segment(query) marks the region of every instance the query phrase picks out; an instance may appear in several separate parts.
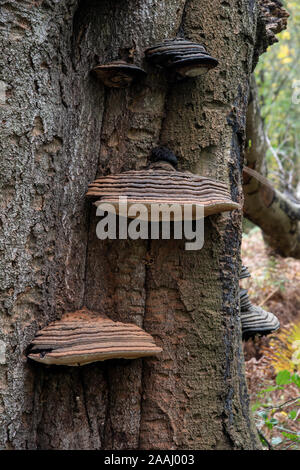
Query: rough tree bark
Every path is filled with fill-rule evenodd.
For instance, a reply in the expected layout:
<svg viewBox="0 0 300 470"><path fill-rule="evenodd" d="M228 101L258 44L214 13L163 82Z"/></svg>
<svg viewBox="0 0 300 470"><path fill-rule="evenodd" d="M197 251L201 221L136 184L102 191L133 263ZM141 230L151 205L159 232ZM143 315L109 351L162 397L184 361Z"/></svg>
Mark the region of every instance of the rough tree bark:
<svg viewBox="0 0 300 470"><path fill-rule="evenodd" d="M258 98L257 89L254 76L252 77L251 84L251 90L247 115L247 142L252 141L246 151L246 165L244 169L244 178L243 185L245 201L244 202L244 215L263 230L264 238L270 248L282 256L300 258L300 203L293 201L290 197L275 189L265 177L267 173L267 169L265 157L268 147L267 137L265 133L264 126L260 112Z"/></svg>
<svg viewBox="0 0 300 470"><path fill-rule="evenodd" d="M181 168L225 181L235 201L242 201L241 179L249 78L253 63L258 7L255 1L142 0L34 1L1 0L1 79L6 83L6 101L1 106L1 243L0 434L0 448L13 449L255 449L260 446L250 417L241 341L238 276L240 266L241 214L237 212L207 218L205 222L205 246L200 252L186 252L183 241L98 241L95 232L95 209L86 204L84 196L88 185L98 175L138 168L145 165L151 149L159 143L167 145L178 155ZM68 311L73 311L84 306L109 315L112 319L136 323L152 334L165 351L156 359L97 363L80 368L46 367L26 361L26 348L37 330ZM143 52L146 47L167 37L175 37L178 33L206 45L210 53L219 59L219 67L202 78L169 85L164 73L143 63ZM125 90L106 89L88 73L99 59L102 63L133 54L136 64L142 64L149 71L145 81Z"/></svg>

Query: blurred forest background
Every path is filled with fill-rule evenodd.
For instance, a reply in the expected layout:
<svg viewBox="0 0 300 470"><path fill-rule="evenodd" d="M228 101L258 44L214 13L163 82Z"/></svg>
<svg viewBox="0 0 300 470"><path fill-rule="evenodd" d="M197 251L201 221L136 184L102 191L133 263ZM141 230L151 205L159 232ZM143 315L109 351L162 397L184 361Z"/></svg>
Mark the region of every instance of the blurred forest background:
<svg viewBox="0 0 300 470"><path fill-rule="evenodd" d="M283 258L269 248L264 242L262 231L245 218L244 225L242 252L243 264L249 267L252 277L243 281L241 286L249 289L249 295L252 302L275 314L280 320L281 330L266 337L257 337L244 343L247 376L250 392L252 408L264 447L271 449L289 450L300 449L300 288L300 259ZM278 35L278 43L269 48L261 57L255 72L259 95L259 103L267 140L266 164L267 170L266 175L273 187L290 197L300 207L300 2L285 0L284 4L290 15L287 29Z"/></svg>
<svg viewBox="0 0 300 470"><path fill-rule="evenodd" d="M265 131L269 140L269 148L267 154L268 178L273 182L275 187L282 191L293 188L296 194L300 199L300 161L299 157L300 145L300 45L300 2L284 2L290 15L288 22L288 28L278 35L279 42L269 48L267 52L261 56L259 63L255 71L256 80L259 88L260 104L262 116L265 124Z"/></svg>

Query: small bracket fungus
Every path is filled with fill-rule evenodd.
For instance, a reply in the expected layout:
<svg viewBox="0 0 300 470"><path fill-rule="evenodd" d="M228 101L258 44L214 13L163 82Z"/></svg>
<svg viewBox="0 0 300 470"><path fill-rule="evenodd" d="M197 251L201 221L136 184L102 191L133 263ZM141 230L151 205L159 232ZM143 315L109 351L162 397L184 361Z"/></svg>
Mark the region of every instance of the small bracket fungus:
<svg viewBox="0 0 300 470"><path fill-rule="evenodd" d="M118 88L125 88L131 85L133 81L143 78L146 74L144 70L134 64L123 61L114 61L114 62L107 64L97 66L92 70L97 76L103 82L105 86L109 87Z"/></svg>
<svg viewBox="0 0 300 470"><path fill-rule="evenodd" d="M249 298L247 289L240 289L240 309L241 313L242 335L243 339L247 340L254 337L258 334L263 336L272 333L280 328L280 323L276 316L271 313L266 311L260 307L254 306L251 302ZM240 275L240 279L251 277L247 267L243 266Z"/></svg>
<svg viewBox="0 0 300 470"><path fill-rule="evenodd" d="M73 366L78 366L88 364L94 362L117 358L132 359L159 354L163 350L157 347L152 336L136 325L117 322L111 320L105 316L90 311L85 308L81 310L67 314L60 320L53 322L38 332L29 347L28 357L33 360L45 364L49 364Z"/></svg>
<svg viewBox="0 0 300 470"><path fill-rule="evenodd" d="M167 39L160 43L145 50L145 54L148 61L155 65L163 67L176 74L179 78L190 77L196 77L205 73L218 65L218 61L214 58L210 56L203 45L182 39L175 39L171 40Z"/></svg>
<svg viewBox="0 0 300 470"><path fill-rule="evenodd" d="M247 267L243 265L241 269L240 275L239 279L241 280L246 278L250 278L251 276Z"/></svg>
<svg viewBox="0 0 300 470"><path fill-rule="evenodd" d="M119 174L106 176L98 178L90 185L86 197L96 199L95 205L97 206L103 203L107 203L113 206L116 213L119 214L120 204L120 197L126 197L128 208L132 205L138 203L142 204L147 208L149 221L151 221L151 205L156 204L166 204L170 205L177 204L182 208L186 205L192 206L192 218L196 219L196 206L202 206L204 210L204 216L240 208L239 204L231 200L229 192L223 183L187 172L180 172L176 170L177 160L174 154L166 148L162 147L152 151L152 162L148 169L133 171L129 171Z"/></svg>

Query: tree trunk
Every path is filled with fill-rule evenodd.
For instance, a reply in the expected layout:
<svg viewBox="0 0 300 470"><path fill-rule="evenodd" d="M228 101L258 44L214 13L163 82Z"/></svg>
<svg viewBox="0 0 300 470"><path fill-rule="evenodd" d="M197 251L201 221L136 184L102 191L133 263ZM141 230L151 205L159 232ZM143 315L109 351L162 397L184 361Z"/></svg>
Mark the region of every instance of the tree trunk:
<svg viewBox="0 0 300 470"><path fill-rule="evenodd" d="M97 239L95 208L84 202L87 185L98 175L140 168L145 165L151 149L159 143L166 145L178 155L180 168L226 182L235 201L242 201L241 178L249 77L251 72L257 21L256 2L239 1L158 0L20 1L1 1L1 72L6 91L6 100L1 106L1 148L2 152L0 249L1 257L0 415L0 446L7 449L258 449L259 443L250 417L241 340L238 276L240 266L241 214L237 211L207 218L205 222L205 245L201 251L184 251L184 241L172 240L141 241L119 240L101 241ZM108 315L111 319L135 323L154 336L164 352L156 359L116 360L74 368L40 365L26 360L26 349L37 330L68 311L75 311L83 306ZM144 48L179 33L205 45L211 54L219 59L220 66L203 78L175 83L168 83L164 72L147 65L144 60ZM104 63L134 54L136 64L142 64L148 73L146 80L127 89L107 89L89 73L98 61Z"/></svg>

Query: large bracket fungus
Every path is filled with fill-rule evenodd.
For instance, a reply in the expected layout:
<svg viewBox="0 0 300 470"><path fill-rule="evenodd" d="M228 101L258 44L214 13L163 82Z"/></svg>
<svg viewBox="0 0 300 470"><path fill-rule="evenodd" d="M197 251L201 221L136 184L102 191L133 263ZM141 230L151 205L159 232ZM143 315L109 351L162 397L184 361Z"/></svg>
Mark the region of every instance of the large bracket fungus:
<svg viewBox="0 0 300 470"><path fill-rule="evenodd" d="M45 364L50 364L72 366L78 366L88 364L94 362L117 358L128 359L132 359L156 355L163 351L156 345L152 336L136 325L118 322L114 322L104 315L92 312L85 308L72 313L65 314L62 319L51 323L47 326L38 332L29 347L28 357L33 360Z"/></svg>
<svg viewBox="0 0 300 470"><path fill-rule="evenodd" d="M128 87L135 81L142 78L147 74L144 70L134 64L123 61L115 61L108 64L99 65L95 67L92 71L104 84L105 86L115 88L124 88Z"/></svg>
<svg viewBox="0 0 300 470"><path fill-rule="evenodd" d="M252 304L249 298L247 289L240 289L240 309L241 313L242 335L244 340L247 340L256 336L257 335L267 335L279 329L280 327L280 323L276 316L273 313L266 311L260 307ZM251 277L247 267L243 266L240 275L240 280Z"/></svg>
<svg viewBox="0 0 300 470"><path fill-rule="evenodd" d="M192 206L192 218L196 219L196 206L202 206L204 210L204 216L235 210L240 208L239 204L231 200L230 194L225 184L205 177L186 172L177 171L174 166L176 158L168 149L160 148L154 150L154 160L148 169L129 171L119 174L105 176L98 178L90 185L86 196L95 200L95 206L105 203L112 205L118 215L120 206L120 197L126 198L128 208L134 204L143 204L148 210L148 220L151 220L151 205L156 204L166 204L170 205L177 204L182 208L186 205Z"/></svg>
<svg viewBox="0 0 300 470"><path fill-rule="evenodd" d="M158 66L166 68L169 71L176 74L178 78L191 77L196 77L205 73L218 65L218 60L209 55L209 54L203 45L199 44L183 39L175 39L171 40L167 39L162 42L145 50L145 54L148 61Z"/></svg>

